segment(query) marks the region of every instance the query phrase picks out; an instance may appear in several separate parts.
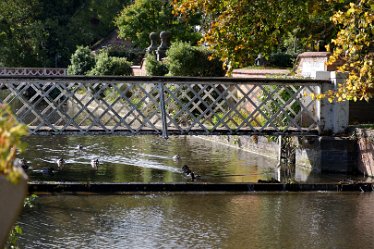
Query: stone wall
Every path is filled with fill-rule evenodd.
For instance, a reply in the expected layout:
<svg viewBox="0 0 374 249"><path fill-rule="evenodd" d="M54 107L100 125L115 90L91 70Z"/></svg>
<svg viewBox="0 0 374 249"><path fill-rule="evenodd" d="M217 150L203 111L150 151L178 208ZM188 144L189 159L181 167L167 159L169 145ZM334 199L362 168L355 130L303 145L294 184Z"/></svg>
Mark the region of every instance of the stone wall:
<svg viewBox="0 0 374 249"><path fill-rule="evenodd" d="M296 147L296 173L303 172L300 174L306 176L311 173L331 172L332 173L353 173L357 171L357 144L356 140L349 137L332 137L323 136L319 137L304 137L294 138L294 143ZM268 158L273 162L273 166L276 167L279 153L279 147L278 142L263 136L214 136L204 137L200 136L201 138L213 141L217 143L221 143ZM374 165L371 170L374 172Z"/></svg>
<svg viewBox="0 0 374 249"><path fill-rule="evenodd" d="M358 150L358 170L365 175L370 176L374 176L374 129L363 129L358 128L354 131L357 138Z"/></svg>

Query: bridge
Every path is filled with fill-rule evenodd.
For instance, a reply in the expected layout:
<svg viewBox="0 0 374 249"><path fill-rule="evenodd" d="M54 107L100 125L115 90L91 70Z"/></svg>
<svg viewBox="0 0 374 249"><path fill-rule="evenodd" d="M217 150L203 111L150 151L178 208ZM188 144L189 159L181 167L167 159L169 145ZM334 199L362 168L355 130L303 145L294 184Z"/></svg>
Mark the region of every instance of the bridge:
<svg viewBox="0 0 374 249"><path fill-rule="evenodd" d="M274 78L230 78L226 77L208 78L182 77L102 77L51 75L12 75L0 74L0 102L9 104L19 121L28 125L31 134L44 135L52 135L74 134L78 135L91 134L143 135L148 134L160 135L166 138L170 135L277 135L316 136L331 130L328 120L331 109L328 102L311 98L311 93L318 94L333 88L333 83L329 80Z"/></svg>

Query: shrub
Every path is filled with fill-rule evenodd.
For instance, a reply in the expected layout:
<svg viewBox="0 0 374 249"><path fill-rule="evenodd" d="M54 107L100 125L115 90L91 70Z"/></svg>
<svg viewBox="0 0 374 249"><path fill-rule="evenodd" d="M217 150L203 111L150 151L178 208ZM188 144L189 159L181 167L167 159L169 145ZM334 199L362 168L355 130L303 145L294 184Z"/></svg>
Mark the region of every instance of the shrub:
<svg viewBox="0 0 374 249"><path fill-rule="evenodd" d="M78 46L76 51L72 54L70 62L72 63L68 66L68 71L67 71L69 75L84 75L94 67L95 63L95 58L93 54L89 48L87 47L82 46Z"/></svg>
<svg viewBox="0 0 374 249"><path fill-rule="evenodd" d="M173 76L188 76L205 77L224 76L225 74L222 64L217 58L211 60L212 51L211 51L204 47L192 46L188 43L182 42L174 42L171 46L167 52L167 57L165 62L169 70L169 74Z"/></svg>
<svg viewBox="0 0 374 249"><path fill-rule="evenodd" d="M293 55L285 53L273 53L275 54L271 54L268 62L269 66L282 67L292 67L293 65L294 60L296 59L296 55Z"/></svg>
<svg viewBox="0 0 374 249"><path fill-rule="evenodd" d="M157 60L153 54L147 54L145 60L144 64L147 76L163 76L167 74L168 73L168 69L166 65L162 62L157 61Z"/></svg>
<svg viewBox="0 0 374 249"><path fill-rule="evenodd" d="M124 57L130 62L134 65L139 65L141 64L144 57L145 57L145 53L144 49L131 48L119 47L109 47L108 50L109 56L116 57Z"/></svg>
<svg viewBox="0 0 374 249"><path fill-rule="evenodd" d="M127 76L132 75L132 72L131 63L129 62L124 58L116 57L110 57L107 51L102 51L97 55L96 59L96 63L94 67L88 74L89 75L110 75Z"/></svg>

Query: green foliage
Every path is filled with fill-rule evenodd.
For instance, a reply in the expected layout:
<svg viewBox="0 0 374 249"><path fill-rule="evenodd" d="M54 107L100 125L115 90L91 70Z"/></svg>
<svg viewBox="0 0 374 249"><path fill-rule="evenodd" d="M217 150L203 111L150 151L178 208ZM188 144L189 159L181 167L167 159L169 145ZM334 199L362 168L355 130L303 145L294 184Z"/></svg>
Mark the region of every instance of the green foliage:
<svg viewBox="0 0 374 249"><path fill-rule="evenodd" d="M117 57L113 57L109 56L108 52L104 50L99 53L96 57L96 63L94 67L88 74L91 75L110 75L127 76L132 75L132 72L131 63L129 62L124 58Z"/></svg>
<svg viewBox="0 0 374 249"><path fill-rule="evenodd" d="M201 38L201 34L197 32L194 32L194 25L199 24L200 18L195 15L187 21L177 17L173 13L170 1L158 0L136 0L130 5L126 6L116 18L115 23L119 30L119 36L122 38L127 39L132 41L136 47L145 48L150 44L149 35L152 32L170 31L172 35L172 39L177 40L189 41L195 43Z"/></svg>
<svg viewBox="0 0 374 249"><path fill-rule="evenodd" d="M27 126L18 122L11 111L9 107L3 104L0 104L0 175L4 175L8 180L16 184L20 178L20 170L13 165L16 155L17 149L21 151L25 148L25 144L22 143L21 138L28 134Z"/></svg>
<svg viewBox="0 0 374 249"><path fill-rule="evenodd" d="M358 0L346 5L343 11L339 10L332 16L332 21L341 28L331 43L335 46L331 49L333 53L329 60L330 65L335 63L342 65L337 68L343 72L348 72L348 80L343 84L338 86L337 91L327 93L328 100L332 102L335 100L339 101L348 100L368 100L373 97L374 89L374 46L373 42L374 38L374 4L372 0ZM335 2L339 0L330 0L330 2Z"/></svg>
<svg viewBox="0 0 374 249"><path fill-rule="evenodd" d="M41 14L41 3L37 0L2 0L0 3L0 64L7 66L23 66L44 65L42 62L46 55L46 46L42 43L48 38L43 23L38 19Z"/></svg>
<svg viewBox="0 0 374 249"><path fill-rule="evenodd" d="M280 67L284 67L284 68L288 67L292 67L293 65L294 60L296 59L296 55L293 55L285 53L274 53L270 55L268 63L269 63L269 66Z"/></svg>
<svg viewBox="0 0 374 249"><path fill-rule="evenodd" d="M174 3L174 8L177 13L186 18L196 13L200 13L205 17L203 25L204 35L202 42L217 51L217 55L224 63L224 65L230 72L235 68L251 65L258 54L261 53L268 59L269 55L274 52L279 48L290 33L302 44L305 50L311 41L325 40L329 40L336 32L329 18L338 4L331 4L324 1L316 1L308 0L304 1L290 0L279 1L277 0L270 0L266 1L262 0L216 1L194 0L176 0Z"/></svg>
<svg viewBox="0 0 374 249"><path fill-rule="evenodd" d="M77 44L91 45L114 30L113 17L131 0L108 0L104 1L98 0L53 1L39 0L1 0L0 5L0 64L7 66L23 66L38 67L43 66L50 67L54 66L65 67L69 64L70 55L75 51Z"/></svg>
<svg viewBox="0 0 374 249"><path fill-rule="evenodd" d="M109 56L118 57L124 57L130 62L134 65L140 65L145 55L145 53L144 49L131 48L125 47L117 47L111 46L108 48L108 52Z"/></svg>
<svg viewBox="0 0 374 249"><path fill-rule="evenodd" d="M71 57L71 63L68 67L68 74L71 75L84 75L89 71L95 66L95 59L94 55L91 50L87 47L82 46L78 46L77 49Z"/></svg>
<svg viewBox="0 0 374 249"><path fill-rule="evenodd" d="M18 237L23 234L23 229L19 225L15 225L10 232L7 243L7 247L6 248L14 249L19 248L17 245Z"/></svg>
<svg viewBox="0 0 374 249"><path fill-rule="evenodd" d="M166 65L163 62L157 61L155 55L151 54L147 54L145 60L144 65L146 70L146 74L149 76L163 76L167 74L168 73L168 69Z"/></svg>
<svg viewBox="0 0 374 249"><path fill-rule="evenodd" d="M165 62L169 70L169 74L173 76L190 76L205 77L224 76L225 74L222 64L218 59L212 57L212 52L205 47L197 46L192 46L188 43L184 42L174 42L171 46L167 52L167 57Z"/></svg>

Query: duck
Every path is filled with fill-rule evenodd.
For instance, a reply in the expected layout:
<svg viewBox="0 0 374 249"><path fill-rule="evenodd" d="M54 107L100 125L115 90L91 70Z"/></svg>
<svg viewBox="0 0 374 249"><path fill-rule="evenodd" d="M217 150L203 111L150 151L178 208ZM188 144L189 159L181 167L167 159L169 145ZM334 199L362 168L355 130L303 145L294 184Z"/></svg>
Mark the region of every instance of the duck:
<svg viewBox="0 0 374 249"><path fill-rule="evenodd" d="M190 168L189 169L188 165L184 165L182 168L182 172L187 175L191 173L192 172Z"/></svg>
<svg viewBox="0 0 374 249"><path fill-rule="evenodd" d="M194 172L192 172L188 175L190 176L192 181L194 181L196 178L196 176Z"/></svg>
<svg viewBox="0 0 374 249"><path fill-rule="evenodd" d="M98 159L95 159L91 160L91 166L94 170L98 170L99 164L99 160Z"/></svg>
<svg viewBox="0 0 374 249"><path fill-rule="evenodd" d="M14 161L14 166L22 168L25 172L26 171L29 169L29 165L28 165L26 160L24 158L20 159L16 158Z"/></svg>
<svg viewBox="0 0 374 249"><path fill-rule="evenodd" d="M21 160L21 166L25 172L26 171L29 169L29 165L28 165L26 160L23 158Z"/></svg>
<svg viewBox="0 0 374 249"><path fill-rule="evenodd" d="M59 158L56 162L58 167L58 169L62 169L64 167L65 161L63 158Z"/></svg>
<svg viewBox="0 0 374 249"><path fill-rule="evenodd" d="M80 144L78 144L76 148L78 149L76 150L82 150L84 147Z"/></svg>
<svg viewBox="0 0 374 249"><path fill-rule="evenodd" d="M189 165L184 165L182 168L182 172L187 176L191 178L192 182L193 181L198 177L200 177L194 173L188 166Z"/></svg>
<svg viewBox="0 0 374 249"><path fill-rule="evenodd" d="M178 161L182 159L181 158L180 155L177 154L172 157L172 158L174 161Z"/></svg>

